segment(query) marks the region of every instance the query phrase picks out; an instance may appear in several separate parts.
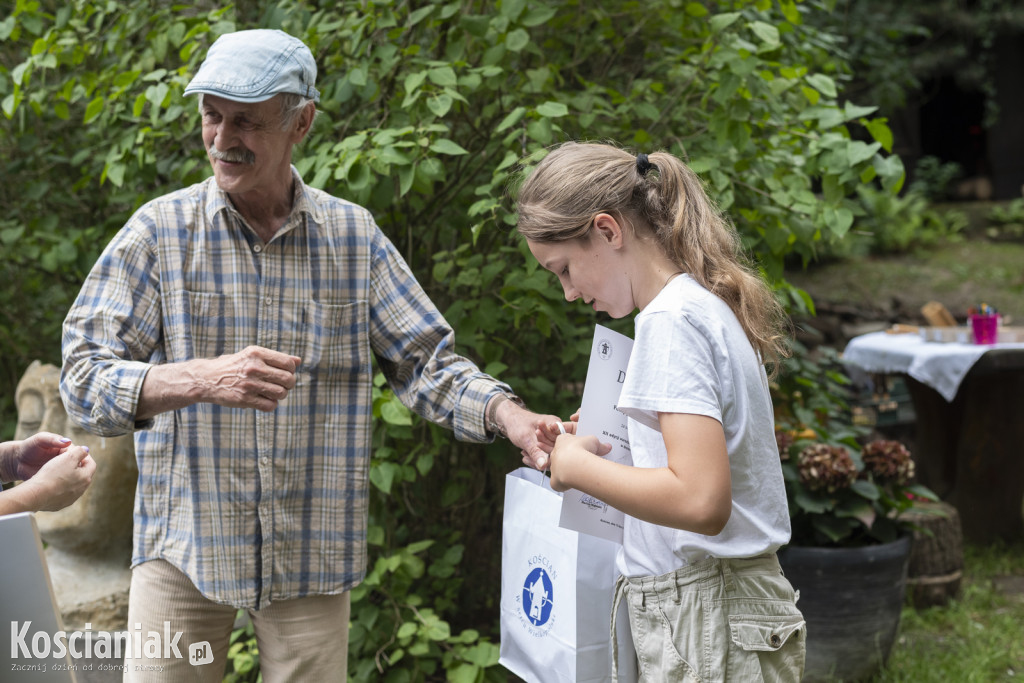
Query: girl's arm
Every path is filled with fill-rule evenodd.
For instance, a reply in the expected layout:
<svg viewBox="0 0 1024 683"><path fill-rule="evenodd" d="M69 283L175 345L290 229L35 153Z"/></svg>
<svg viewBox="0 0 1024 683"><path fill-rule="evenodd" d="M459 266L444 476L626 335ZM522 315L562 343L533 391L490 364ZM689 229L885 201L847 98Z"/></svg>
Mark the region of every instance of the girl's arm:
<svg viewBox="0 0 1024 683"><path fill-rule="evenodd" d="M574 487L634 517L647 522L707 535L716 535L722 531L731 514L731 478L724 434L721 424L713 418L693 414L659 413L659 422L668 453L668 468L635 468L599 458L599 441L593 437L559 436L551 455L552 488L559 491Z"/></svg>

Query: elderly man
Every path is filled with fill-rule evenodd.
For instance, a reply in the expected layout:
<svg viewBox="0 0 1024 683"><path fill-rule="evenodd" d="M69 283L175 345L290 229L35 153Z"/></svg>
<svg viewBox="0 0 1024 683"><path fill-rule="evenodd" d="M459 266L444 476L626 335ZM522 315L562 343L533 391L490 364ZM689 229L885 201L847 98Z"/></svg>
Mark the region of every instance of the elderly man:
<svg viewBox="0 0 1024 683"><path fill-rule="evenodd" d="M69 415L92 431L109 436L134 431L138 464L129 632L183 633L179 644L184 657L150 662L127 661L126 680L220 680L236 608L248 608L256 629L264 681L344 681L350 593L365 574L368 469L370 465L372 356L399 397L421 416L453 429L459 439L482 442L504 434L524 452L524 460L542 467L546 456L535 435L540 422L558 419L521 409L510 389L453 352L453 332L366 210L306 185L291 164L293 147L309 133L318 99L314 58L304 43L280 31L255 30L220 36L184 93L198 95L204 141L214 178L149 202L138 211L109 244L88 277L64 324L61 393ZM206 641L214 662L192 668L185 646Z"/></svg>

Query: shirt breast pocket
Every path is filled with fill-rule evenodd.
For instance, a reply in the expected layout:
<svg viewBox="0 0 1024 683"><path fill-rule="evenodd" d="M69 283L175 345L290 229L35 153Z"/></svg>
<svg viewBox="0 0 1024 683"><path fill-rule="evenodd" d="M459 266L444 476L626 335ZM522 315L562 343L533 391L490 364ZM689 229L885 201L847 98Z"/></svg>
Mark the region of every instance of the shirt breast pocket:
<svg viewBox="0 0 1024 683"><path fill-rule="evenodd" d="M218 293L177 290L162 295L165 318L162 332L164 336L164 347L168 362L176 362L198 358L213 358L237 351L252 343L256 336L256 328L246 321L253 319L256 302L243 296L229 296Z"/></svg>
<svg viewBox="0 0 1024 683"><path fill-rule="evenodd" d="M369 373L369 337L368 304L364 301L356 301L344 304L331 304L309 301L303 305L302 323L297 330L302 336L292 348L303 349L301 371L308 374L312 380L329 380L333 382L357 381Z"/></svg>

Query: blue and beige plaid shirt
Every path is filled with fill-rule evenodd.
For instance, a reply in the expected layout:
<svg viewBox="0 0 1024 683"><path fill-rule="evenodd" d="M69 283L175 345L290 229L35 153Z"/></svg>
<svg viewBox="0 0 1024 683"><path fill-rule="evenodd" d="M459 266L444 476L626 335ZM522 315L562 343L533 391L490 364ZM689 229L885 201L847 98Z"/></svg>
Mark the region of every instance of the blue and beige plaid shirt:
<svg viewBox="0 0 1024 683"><path fill-rule="evenodd" d="M371 354L375 356L399 399L422 416L453 429L460 440L487 441L483 412L488 397L508 388L453 351L453 332L366 210L305 185L294 170L295 198L290 221L265 245L247 225L212 179L146 203L111 241L90 273L64 324L61 392L70 416L93 432L107 436L134 432L139 472L135 506L133 565L161 557L181 569L209 599L238 607L260 608L275 600L343 592L358 584L365 574L367 505L371 439ZM302 357L295 388L273 413L201 403L136 423L136 406L144 378L150 366L234 353L252 344Z"/></svg>

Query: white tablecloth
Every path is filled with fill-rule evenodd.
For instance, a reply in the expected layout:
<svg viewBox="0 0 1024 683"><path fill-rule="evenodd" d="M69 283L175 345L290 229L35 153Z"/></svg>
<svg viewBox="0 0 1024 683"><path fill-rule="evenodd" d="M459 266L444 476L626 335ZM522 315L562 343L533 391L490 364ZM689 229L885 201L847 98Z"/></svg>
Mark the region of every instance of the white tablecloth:
<svg viewBox="0 0 1024 683"><path fill-rule="evenodd" d="M876 332L859 336L850 340L842 355L844 361L855 365L868 372L881 373L904 373L918 381L935 389L948 401L953 400L963 379L974 364L989 350L999 348L1013 348L1024 349L1024 343L1003 343L992 345L976 345L972 343L938 342L925 342L918 333L891 334L884 332Z"/></svg>

